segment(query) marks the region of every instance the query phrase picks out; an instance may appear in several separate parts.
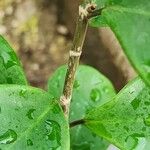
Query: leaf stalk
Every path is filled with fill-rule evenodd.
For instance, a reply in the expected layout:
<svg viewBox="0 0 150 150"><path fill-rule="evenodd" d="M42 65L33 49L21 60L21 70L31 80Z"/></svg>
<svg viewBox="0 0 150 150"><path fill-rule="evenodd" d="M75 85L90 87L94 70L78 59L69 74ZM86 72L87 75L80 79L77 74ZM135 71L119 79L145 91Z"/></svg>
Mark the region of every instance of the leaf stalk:
<svg viewBox="0 0 150 150"><path fill-rule="evenodd" d="M85 122L85 120L81 119L82 120L77 120L70 123L70 128L74 127L78 125L84 124Z"/></svg>

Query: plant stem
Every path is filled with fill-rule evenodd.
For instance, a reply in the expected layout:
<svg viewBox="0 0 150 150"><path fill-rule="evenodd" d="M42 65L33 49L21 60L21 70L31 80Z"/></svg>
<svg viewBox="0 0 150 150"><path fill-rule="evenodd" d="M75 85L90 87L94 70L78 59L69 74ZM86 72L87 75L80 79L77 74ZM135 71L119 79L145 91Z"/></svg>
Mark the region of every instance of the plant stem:
<svg viewBox="0 0 150 150"><path fill-rule="evenodd" d="M92 14L93 13L94 13L96 6L97 5L93 4L89 3L91 4L87 4L85 8L81 7L83 6L79 6L79 14L77 22L76 29L75 33L72 47L70 51L70 54L68 62L68 67L66 75L65 82L63 90L63 94L60 98L61 105L63 109L65 116L68 117L69 113L70 101L71 101L73 86L75 78L75 74L79 63L80 57L82 53L83 44L85 40L85 36L87 31L88 24L88 20Z"/></svg>
<svg viewBox="0 0 150 150"><path fill-rule="evenodd" d="M80 56L82 52L83 42L84 44L85 37L87 30L88 22L87 18L81 19L80 15L78 18L78 19L75 33L72 47L70 51L69 61L68 62L68 67L66 75L64 87L63 92L63 96L61 98L61 102L65 115L68 115L69 111L69 107L72 94L73 86L75 77L75 73L77 69L79 62Z"/></svg>
<svg viewBox="0 0 150 150"><path fill-rule="evenodd" d="M78 125L84 124L85 122L82 118L81 120L77 120L70 123L70 128L71 128Z"/></svg>

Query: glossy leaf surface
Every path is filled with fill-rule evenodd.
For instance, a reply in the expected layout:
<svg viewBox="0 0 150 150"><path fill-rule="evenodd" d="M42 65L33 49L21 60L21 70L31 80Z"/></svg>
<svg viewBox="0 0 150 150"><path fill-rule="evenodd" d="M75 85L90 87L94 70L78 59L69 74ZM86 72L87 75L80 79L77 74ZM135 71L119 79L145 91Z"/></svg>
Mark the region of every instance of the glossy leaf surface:
<svg viewBox="0 0 150 150"><path fill-rule="evenodd" d="M125 88L121 90L119 94L111 101L90 111L86 116L86 121L85 125L92 131L96 134L106 139L110 142L114 144L123 150L148 150L150 139L150 91L149 87L146 87L142 80L138 77L137 79L128 84Z"/></svg>
<svg viewBox="0 0 150 150"><path fill-rule="evenodd" d="M116 36L126 54L136 70L138 71L141 76L149 85L150 87L150 33L150 1L148 0L97 0L93 0L98 6L98 8L104 8L101 16L95 18L90 21L92 26L105 26L109 26Z"/></svg>
<svg viewBox="0 0 150 150"><path fill-rule="evenodd" d="M17 84L26 85L27 83L22 67L15 53L6 40L1 36L0 37L0 84Z"/></svg>
<svg viewBox="0 0 150 150"><path fill-rule="evenodd" d="M73 90L73 96L71 104L70 113L70 120L71 122L75 120L82 119L85 115L86 111L87 112L98 105L104 104L114 96L115 96L115 92L113 87L109 80L106 78L96 70L94 68L86 66L80 66L77 70L76 77ZM98 149L104 150L108 147L108 143L102 139L101 139L94 134L91 133L86 127L82 126L76 126L78 127L71 128L71 149L76 150L100 150ZM54 94L56 98L60 97L62 92L65 78L66 71L66 67L62 67L57 70L49 81L49 92Z"/></svg>
<svg viewBox="0 0 150 150"><path fill-rule="evenodd" d="M11 85L5 86L7 85L1 85L0 88L0 149L5 150L61 150L69 150L69 131L67 123L64 118L63 113L57 102L55 102L49 94L43 91L38 89L25 86Z"/></svg>

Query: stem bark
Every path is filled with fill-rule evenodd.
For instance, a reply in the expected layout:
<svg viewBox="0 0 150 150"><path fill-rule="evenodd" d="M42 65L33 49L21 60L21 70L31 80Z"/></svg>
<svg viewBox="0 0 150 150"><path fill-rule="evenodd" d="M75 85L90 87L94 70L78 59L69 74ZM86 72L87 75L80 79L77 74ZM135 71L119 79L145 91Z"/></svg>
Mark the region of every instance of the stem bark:
<svg viewBox="0 0 150 150"><path fill-rule="evenodd" d="M63 92L63 94L61 98L61 104L64 111L65 115L68 115L69 113L70 102L71 100L73 87L75 76L76 71L79 64L80 56L82 53L83 44L85 40L85 36L87 31L88 21L87 17L86 19L85 17L84 19L79 16L77 22L76 30L75 33L72 47L70 51L70 54L68 62L68 67L66 75L64 87Z"/></svg>
<svg viewBox="0 0 150 150"><path fill-rule="evenodd" d="M95 11L96 9L96 5L94 4L87 4L85 8L83 8L80 4L79 9L79 14L76 27L73 43L73 44L70 50L70 54L68 62L68 66L66 75L65 82L63 90L63 94L60 99L62 108L63 108L64 113L67 118L69 115L69 111L70 103L72 95L74 81L75 79L75 75L77 68L79 64L80 57L82 53L83 44L85 40L86 32L87 34L88 21L90 18L101 14L101 11Z"/></svg>

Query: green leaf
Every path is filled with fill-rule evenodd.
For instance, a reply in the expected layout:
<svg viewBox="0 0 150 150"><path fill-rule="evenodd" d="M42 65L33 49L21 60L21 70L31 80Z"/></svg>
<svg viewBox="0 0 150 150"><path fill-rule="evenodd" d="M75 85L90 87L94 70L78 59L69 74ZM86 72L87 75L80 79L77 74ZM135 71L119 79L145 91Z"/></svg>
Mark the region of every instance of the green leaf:
<svg viewBox="0 0 150 150"><path fill-rule="evenodd" d="M139 73L142 78L150 85L150 32L150 1L148 0L101 0L92 0L97 3L98 7L98 8L103 7L102 15L91 20L91 25L96 26L104 26L104 24L108 24L106 25L109 26L116 36L127 56L134 67Z"/></svg>
<svg viewBox="0 0 150 150"><path fill-rule="evenodd" d="M85 119L85 125L92 131L96 134L106 139L118 147L123 150L149 150L145 147L149 145L150 139L150 91L149 87L146 87L142 80L139 78L137 78L126 86L125 88L121 90L119 94L111 101L90 111L86 116ZM142 147L143 144L143 149L138 147Z"/></svg>
<svg viewBox="0 0 150 150"><path fill-rule="evenodd" d="M1 36L0 37L0 84L16 84L27 85L27 81L24 74L22 67L15 53L6 40Z"/></svg>
<svg viewBox="0 0 150 150"><path fill-rule="evenodd" d="M13 85L1 85L0 88L0 149L5 150L49 150L59 149L64 150L69 150L69 131L67 122L64 117L63 113L60 107L56 101L52 100L52 96L42 90L25 86Z"/></svg>
<svg viewBox="0 0 150 150"><path fill-rule="evenodd" d="M70 111L70 120L71 122L75 120L82 119L85 115L86 111L87 112L98 105L101 105L105 103L111 98L115 95L115 91L112 85L109 80L92 67L84 66L80 66L77 70L75 83L74 84L73 93ZM100 150L98 149L104 150L108 147L108 143L102 139L101 139L94 134L91 133L86 127L82 126L76 126L78 127L71 128L71 148L74 150L90 150L88 149L96 150ZM49 88L49 92L53 94L56 98L60 97L62 92L65 78L66 70L66 66L59 68L50 79L49 82L48 86Z"/></svg>

